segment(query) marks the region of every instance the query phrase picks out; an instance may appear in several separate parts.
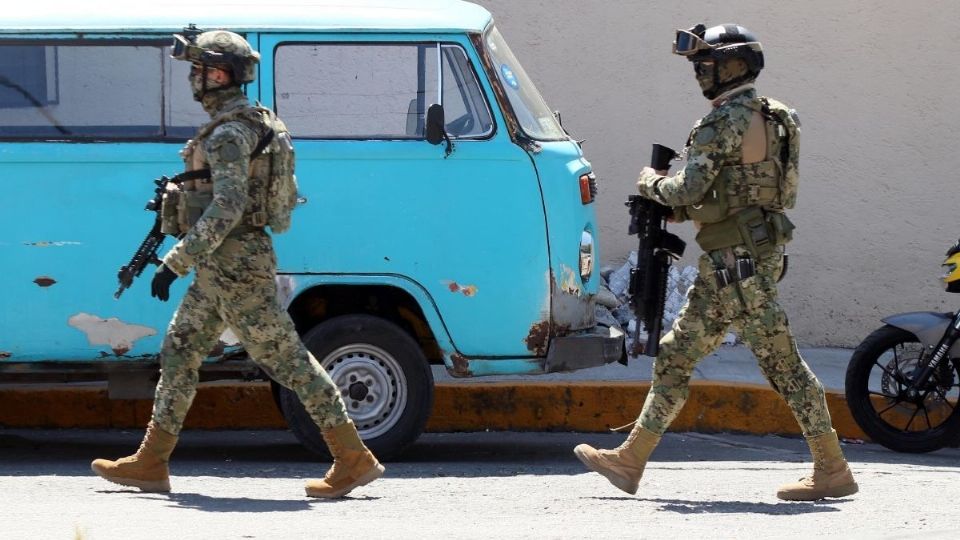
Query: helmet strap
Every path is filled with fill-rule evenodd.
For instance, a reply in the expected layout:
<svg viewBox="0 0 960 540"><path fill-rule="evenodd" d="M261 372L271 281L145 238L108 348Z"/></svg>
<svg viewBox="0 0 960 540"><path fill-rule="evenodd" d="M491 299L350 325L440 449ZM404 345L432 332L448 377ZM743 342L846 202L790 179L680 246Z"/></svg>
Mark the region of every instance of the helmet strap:
<svg viewBox="0 0 960 540"><path fill-rule="evenodd" d="M240 82L239 79L232 66L227 69L217 68L222 70L227 71L231 74L230 82L221 86L214 88L208 88L208 75L210 66L206 63L202 63L201 82L201 90L200 94L197 98L198 101L202 101L204 97L211 93L223 91L236 87L239 88L245 83Z"/></svg>
<svg viewBox="0 0 960 540"><path fill-rule="evenodd" d="M710 99L713 99L722 93L721 89L721 85L719 72L720 68L720 62L715 60L714 59L713 66L713 84L711 92L714 95L710 96L706 96Z"/></svg>

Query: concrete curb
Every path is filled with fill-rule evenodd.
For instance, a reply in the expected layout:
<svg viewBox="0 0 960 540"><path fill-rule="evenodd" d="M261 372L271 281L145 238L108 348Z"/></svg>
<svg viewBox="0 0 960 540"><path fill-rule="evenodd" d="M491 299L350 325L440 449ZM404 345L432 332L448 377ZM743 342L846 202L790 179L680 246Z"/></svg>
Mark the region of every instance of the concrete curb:
<svg viewBox="0 0 960 540"><path fill-rule="evenodd" d="M600 432L632 422L638 415L650 386L648 382L577 381L573 382L505 382L462 384L440 383L436 385L434 408L426 430L432 432L454 432L496 430L527 431L569 431ZM68 388L24 385L0 387L0 426L22 428L143 428L149 420L152 400L109 400L105 385ZM799 435L799 427L783 400L769 387L755 384L693 381L687 403L670 431L729 432ZM275 406L268 383L202 383L186 421L186 428L213 429L284 429L287 425ZM828 392L827 397L835 428L842 437L862 439L866 438L851 416L842 393Z"/></svg>

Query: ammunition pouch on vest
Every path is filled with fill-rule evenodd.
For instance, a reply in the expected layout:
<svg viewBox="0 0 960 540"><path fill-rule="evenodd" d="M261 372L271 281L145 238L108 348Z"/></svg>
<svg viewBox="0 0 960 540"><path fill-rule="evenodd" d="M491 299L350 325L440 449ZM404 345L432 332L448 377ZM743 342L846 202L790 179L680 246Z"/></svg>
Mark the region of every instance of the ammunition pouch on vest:
<svg viewBox="0 0 960 540"><path fill-rule="evenodd" d="M756 261L772 254L777 248L789 242L792 238L792 232L795 227L783 212L766 211L759 207L750 207L734 214L721 221L703 225L696 235L696 240L704 251L709 251L737 246L744 246Z"/></svg>
<svg viewBox="0 0 960 540"><path fill-rule="evenodd" d="M715 223L726 219L730 214L751 206L776 207L780 193L780 179L779 165L776 161L768 160L749 164L726 166L721 169L712 187L699 204L686 207L686 214L688 218L701 223Z"/></svg>
<svg viewBox="0 0 960 540"><path fill-rule="evenodd" d="M185 234L199 219L213 198L212 183L209 182L209 170L195 170L181 173L171 178L166 191L163 195L161 209L161 232L175 236Z"/></svg>
<svg viewBox="0 0 960 540"><path fill-rule="evenodd" d="M174 189L169 189L162 195L161 216L161 233L168 235L177 236L181 234L181 229L179 221L179 200L181 193L178 188Z"/></svg>

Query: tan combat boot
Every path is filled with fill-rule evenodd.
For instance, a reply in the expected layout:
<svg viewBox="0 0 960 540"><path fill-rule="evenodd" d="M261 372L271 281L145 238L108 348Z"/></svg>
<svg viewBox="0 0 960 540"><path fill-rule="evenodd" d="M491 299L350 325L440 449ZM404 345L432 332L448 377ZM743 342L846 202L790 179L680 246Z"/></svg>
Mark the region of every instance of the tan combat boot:
<svg viewBox="0 0 960 540"><path fill-rule="evenodd" d="M830 432L806 438L814 460L814 470L812 475L803 478L798 482L784 485L780 487L777 493L777 497L783 500L802 501L811 501L829 497L844 497L858 492L858 486L843 455L836 431L831 429Z"/></svg>
<svg viewBox="0 0 960 540"><path fill-rule="evenodd" d="M649 457L661 438L654 433L641 427L638 422L634 427L625 442L613 450L596 449L586 444L581 444L574 448L574 453L586 467L604 476L616 487L630 494L635 494Z"/></svg>
<svg viewBox="0 0 960 540"><path fill-rule="evenodd" d="M162 430L150 421L143 441L135 454L113 461L102 459L97 459L92 462L91 467L94 473L111 482L121 485L135 487L148 492L170 492L168 460L177 442L178 437Z"/></svg>
<svg viewBox="0 0 960 540"><path fill-rule="evenodd" d="M306 484L306 494L311 497L332 498L342 497L355 488L365 485L382 476L384 468L363 443L352 421L348 421L321 433L334 459L333 464L326 474L323 480L309 480Z"/></svg>

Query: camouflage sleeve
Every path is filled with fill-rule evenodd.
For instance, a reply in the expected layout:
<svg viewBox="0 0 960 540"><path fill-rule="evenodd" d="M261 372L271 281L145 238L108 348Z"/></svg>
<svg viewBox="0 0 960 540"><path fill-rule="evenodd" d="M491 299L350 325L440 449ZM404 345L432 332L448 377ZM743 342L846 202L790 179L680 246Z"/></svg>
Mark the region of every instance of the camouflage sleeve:
<svg viewBox="0 0 960 540"><path fill-rule="evenodd" d="M726 119L719 115L708 115L694 127L688 152L686 166L674 176L663 176L650 173L641 174L637 183L640 194L667 206L675 207L692 205L701 201L709 190L720 169L732 159L739 159L742 134Z"/></svg>
<svg viewBox="0 0 960 540"><path fill-rule="evenodd" d="M247 202L247 187L249 172L250 155L256 143L256 136L249 128L237 122L228 122L216 128L204 142L203 147L211 172L213 187L213 199L198 221L190 230L163 258L163 263L180 276L185 276L197 261L212 254L241 219Z"/></svg>

